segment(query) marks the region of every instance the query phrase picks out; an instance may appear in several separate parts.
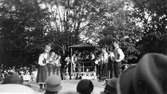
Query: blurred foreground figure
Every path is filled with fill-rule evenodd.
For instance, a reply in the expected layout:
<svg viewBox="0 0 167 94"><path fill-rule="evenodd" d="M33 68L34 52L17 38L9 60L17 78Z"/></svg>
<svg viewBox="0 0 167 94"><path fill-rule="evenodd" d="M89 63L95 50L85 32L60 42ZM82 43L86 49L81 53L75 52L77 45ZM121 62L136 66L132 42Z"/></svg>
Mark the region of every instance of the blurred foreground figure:
<svg viewBox="0 0 167 94"><path fill-rule="evenodd" d="M1 85L0 86L0 94L37 94L34 90L26 86L18 84L3 84Z"/></svg>
<svg viewBox="0 0 167 94"><path fill-rule="evenodd" d="M117 86L117 90L118 94L167 94L167 56L163 55L164 54L150 53L152 54L147 54L143 56L136 66L131 67L127 70L121 74L118 80Z"/></svg>
<svg viewBox="0 0 167 94"><path fill-rule="evenodd" d="M58 94L61 89L62 89L61 82L61 78L59 76L55 75L50 75L52 76L49 76L45 82L46 83L46 87L45 94Z"/></svg>
<svg viewBox="0 0 167 94"><path fill-rule="evenodd" d="M17 73L13 72L9 72L3 81L2 84L22 84L22 80Z"/></svg>
<svg viewBox="0 0 167 94"><path fill-rule="evenodd" d="M94 86L91 80L83 79L84 80L80 80L78 83L77 88L77 92L80 94L91 94L94 88Z"/></svg>

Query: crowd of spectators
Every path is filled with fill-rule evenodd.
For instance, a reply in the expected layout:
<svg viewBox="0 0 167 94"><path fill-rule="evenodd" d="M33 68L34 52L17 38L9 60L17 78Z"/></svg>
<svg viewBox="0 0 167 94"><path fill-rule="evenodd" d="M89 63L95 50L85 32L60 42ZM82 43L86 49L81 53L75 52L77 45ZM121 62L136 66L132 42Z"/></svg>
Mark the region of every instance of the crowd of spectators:
<svg viewBox="0 0 167 94"><path fill-rule="evenodd" d="M0 66L0 81L1 81L6 78L7 75L14 72L15 73L17 73L22 80L26 82L29 81L35 81L36 80L37 70L36 66L34 65L15 65L11 66L2 64Z"/></svg>

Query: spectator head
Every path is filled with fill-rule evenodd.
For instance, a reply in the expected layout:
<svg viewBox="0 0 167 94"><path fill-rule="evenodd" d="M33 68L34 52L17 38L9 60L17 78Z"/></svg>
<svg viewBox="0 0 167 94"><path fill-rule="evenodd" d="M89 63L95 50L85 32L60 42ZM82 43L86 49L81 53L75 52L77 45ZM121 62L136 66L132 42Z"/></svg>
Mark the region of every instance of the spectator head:
<svg viewBox="0 0 167 94"><path fill-rule="evenodd" d="M32 89L26 86L18 84L4 84L0 85L0 94L36 94L36 92Z"/></svg>
<svg viewBox="0 0 167 94"><path fill-rule="evenodd" d="M46 84L46 90L45 94L57 94L62 88L61 84L61 80L59 76L55 75L50 75L52 76L49 76L45 82Z"/></svg>
<svg viewBox="0 0 167 94"><path fill-rule="evenodd" d="M7 76L5 78L3 82L3 84L21 84L22 82L22 80L17 73L13 72L9 72Z"/></svg>
<svg viewBox="0 0 167 94"><path fill-rule="evenodd" d="M84 80L80 80L77 86L77 92L80 94L91 94L92 90L93 92L94 86L91 80L83 79Z"/></svg>
<svg viewBox="0 0 167 94"><path fill-rule="evenodd" d="M139 61L137 65L132 67L128 69L120 75L119 80L118 78L117 89L118 94L167 94L167 60L167 56L160 54L154 53L150 53L152 54L147 54L142 57Z"/></svg>
<svg viewBox="0 0 167 94"><path fill-rule="evenodd" d="M106 85L104 89L104 92L100 93L103 94L117 94L116 89L117 91L116 86L117 82L117 78L111 78L113 79L106 80Z"/></svg>

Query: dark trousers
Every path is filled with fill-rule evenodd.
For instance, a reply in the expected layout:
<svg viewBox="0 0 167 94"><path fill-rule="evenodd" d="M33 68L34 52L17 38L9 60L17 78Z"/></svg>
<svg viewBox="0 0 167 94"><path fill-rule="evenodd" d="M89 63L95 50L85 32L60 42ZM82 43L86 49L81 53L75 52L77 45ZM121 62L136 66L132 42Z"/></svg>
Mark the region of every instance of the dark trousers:
<svg viewBox="0 0 167 94"><path fill-rule="evenodd" d="M120 73L120 62L113 62L113 72L115 77L118 77Z"/></svg>
<svg viewBox="0 0 167 94"><path fill-rule="evenodd" d="M94 65L96 66L96 74L99 78L100 74L100 65L98 64Z"/></svg>
<svg viewBox="0 0 167 94"><path fill-rule="evenodd" d="M70 62L67 66L68 70L68 74L71 80L71 64Z"/></svg>
<svg viewBox="0 0 167 94"><path fill-rule="evenodd" d="M108 75L107 78L109 79L113 77L113 62L111 61L109 61L108 66L108 72L107 70Z"/></svg>
<svg viewBox="0 0 167 94"><path fill-rule="evenodd" d="M56 67L56 74L59 76L61 76L60 67Z"/></svg>
<svg viewBox="0 0 167 94"><path fill-rule="evenodd" d="M99 76L102 77L104 72L104 64L100 64L99 68L100 66L100 69Z"/></svg>
<svg viewBox="0 0 167 94"><path fill-rule="evenodd" d="M108 74L108 63L104 63L104 69L103 73L105 76L106 78L108 76L107 72Z"/></svg>
<svg viewBox="0 0 167 94"><path fill-rule="evenodd" d="M121 68L120 70L120 67L121 63L119 62L109 61L108 66L108 72L107 70L108 74L108 78L117 77L119 76Z"/></svg>
<svg viewBox="0 0 167 94"><path fill-rule="evenodd" d="M54 65L53 66L53 74L57 73L56 72L56 67L58 66Z"/></svg>
<svg viewBox="0 0 167 94"><path fill-rule="evenodd" d="M64 80L65 71L65 67L63 66L61 66L60 69L60 75L62 80Z"/></svg>
<svg viewBox="0 0 167 94"><path fill-rule="evenodd" d="M104 64L100 64L99 68L100 67L99 77L99 80L106 79L107 77L108 65L107 63L102 63Z"/></svg>

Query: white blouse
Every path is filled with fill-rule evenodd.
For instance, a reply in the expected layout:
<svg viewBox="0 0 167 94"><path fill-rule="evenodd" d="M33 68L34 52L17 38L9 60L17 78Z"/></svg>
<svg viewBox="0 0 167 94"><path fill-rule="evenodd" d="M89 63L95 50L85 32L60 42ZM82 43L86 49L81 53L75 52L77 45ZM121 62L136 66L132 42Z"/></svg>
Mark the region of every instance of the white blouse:
<svg viewBox="0 0 167 94"><path fill-rule="evenodd" d="M49 61L48 60L49 55L47 53L44 53L40 54L38 61L38 64L42 66L46 65ZM44 61L45 59L46 61L47 62Z"/></svg>

